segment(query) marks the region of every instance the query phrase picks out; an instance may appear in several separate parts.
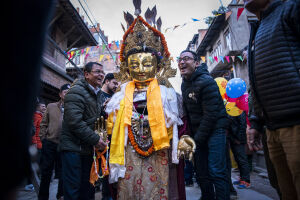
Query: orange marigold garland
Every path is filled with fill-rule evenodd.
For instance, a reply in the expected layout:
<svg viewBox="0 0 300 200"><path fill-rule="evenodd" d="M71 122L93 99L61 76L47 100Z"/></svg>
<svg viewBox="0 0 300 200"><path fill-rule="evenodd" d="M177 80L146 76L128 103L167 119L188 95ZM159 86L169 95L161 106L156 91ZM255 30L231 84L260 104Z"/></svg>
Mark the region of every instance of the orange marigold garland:
<svg viewBox="0 0 300 200"><path fill-rule="evenodd" d="M152 144L152 146L146 151L141 150L138 145L135 141L134 136L131 129L131 126L129 126L128 129L128 137L131 144L134 148L137 153L145 157L146 157L152 154L154 150L154 144Z"/></svg>
<svg viewBox="0 0 300 200"><path fill-rule="evenodd" d="M165 52L165 56L168 57L170 56L165 38L163 34L159 31L150 25L140 16L138 16L133 22L125 33L123 37L123 41L126 39L129 33L133 33L133 29L136 23L137 18L138 19L147 27L151 30L157 35L161 38L161 42L163 46ZM120 61L123 62L125 58L124 57L123 52L124 54L125 42L123 42L120 50Z"/></svg>

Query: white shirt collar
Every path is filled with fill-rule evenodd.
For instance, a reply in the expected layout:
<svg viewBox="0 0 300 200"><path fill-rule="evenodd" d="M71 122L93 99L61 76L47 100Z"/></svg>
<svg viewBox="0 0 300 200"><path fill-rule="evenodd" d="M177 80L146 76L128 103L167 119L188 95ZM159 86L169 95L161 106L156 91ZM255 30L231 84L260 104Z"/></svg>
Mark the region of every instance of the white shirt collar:
<svg viewBox="0 0 300 200"><path fill-rule="evenodd" d="M90 84L89 83L89 87L95 92L96 96L97 94L101 89L97 87L96 88L94 87Z"/></svg>

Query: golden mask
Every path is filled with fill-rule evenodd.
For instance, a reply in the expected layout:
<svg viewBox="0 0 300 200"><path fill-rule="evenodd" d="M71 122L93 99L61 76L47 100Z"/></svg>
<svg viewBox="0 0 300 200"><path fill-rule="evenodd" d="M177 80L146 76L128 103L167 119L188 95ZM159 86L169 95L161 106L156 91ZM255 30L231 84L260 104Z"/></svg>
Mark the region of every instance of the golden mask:
<svg viewBox="0 0 300 200"><path fill-rule="evenodd" d="M145 82L153 80L157 71L157 60L156 56L151 53L147 53L143 52L144 53L136 53L128 56L128 65L129 73L133 80L137 82Z"/></svg>

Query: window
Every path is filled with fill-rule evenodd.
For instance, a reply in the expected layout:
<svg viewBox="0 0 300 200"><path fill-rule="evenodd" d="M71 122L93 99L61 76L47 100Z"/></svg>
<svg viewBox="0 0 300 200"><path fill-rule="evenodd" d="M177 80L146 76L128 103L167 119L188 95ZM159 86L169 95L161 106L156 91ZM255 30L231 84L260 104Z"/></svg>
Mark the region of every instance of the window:
<svg viewBox="0 0 300 200"><path fill-rule="evenodd" d="M232 49L231 43L232 45L231 40L231 35L229 31L229 30L228 28L224 35L225 36L225 40L226 46L229 50L233 50Z"/></svg>
<svg viewBox="0 0 300 200"><path fill-rule="evenodd" d="M79 55L77 56L76 56L74 61L76 62L73 62L77 65L81 64L80 63L80 55Z"/></svg>

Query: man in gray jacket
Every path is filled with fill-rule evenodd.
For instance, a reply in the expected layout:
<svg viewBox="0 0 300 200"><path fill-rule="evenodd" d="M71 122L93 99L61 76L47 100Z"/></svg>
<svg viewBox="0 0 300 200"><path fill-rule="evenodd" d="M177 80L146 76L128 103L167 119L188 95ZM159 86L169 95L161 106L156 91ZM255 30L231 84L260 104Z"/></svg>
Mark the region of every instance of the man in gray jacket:
<svg viewBox="0 0 300 200"><path fill-rule="evenodd" d="M84 200L89 199L90 192L91 189L89 181L91 168L93 160L93 146L98 149L102 150L106 147L106 143L103 142L99 135L95 133L94 128L95 121L99 117L101 112L100 93L101 86L104 76L103 67L101 64L94 62L88 62L84 68L84 79L77 80L73 84L65 97L64 110L64 115L62 127L62 131L60 141L60 149L62 152L62 164L64 188L64 200Z"/></svg>

